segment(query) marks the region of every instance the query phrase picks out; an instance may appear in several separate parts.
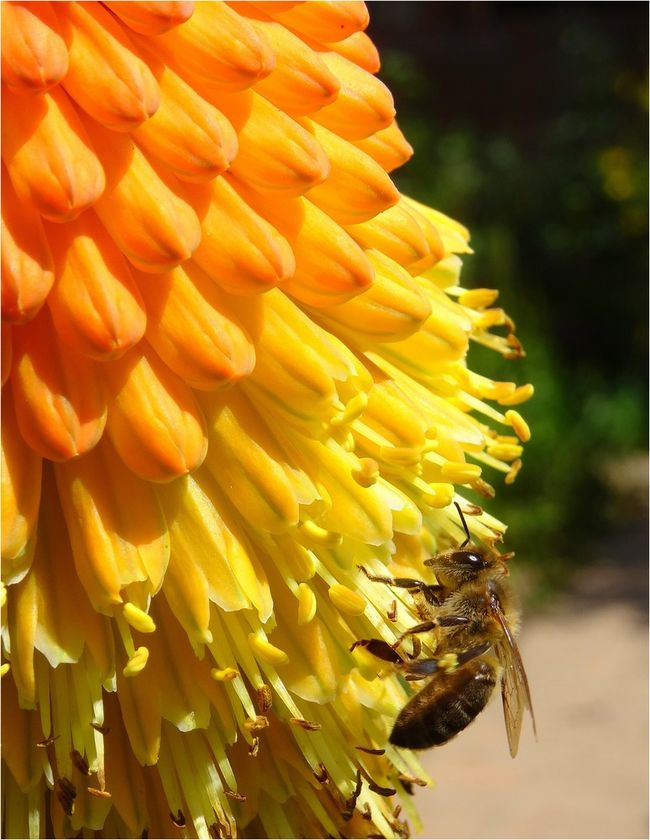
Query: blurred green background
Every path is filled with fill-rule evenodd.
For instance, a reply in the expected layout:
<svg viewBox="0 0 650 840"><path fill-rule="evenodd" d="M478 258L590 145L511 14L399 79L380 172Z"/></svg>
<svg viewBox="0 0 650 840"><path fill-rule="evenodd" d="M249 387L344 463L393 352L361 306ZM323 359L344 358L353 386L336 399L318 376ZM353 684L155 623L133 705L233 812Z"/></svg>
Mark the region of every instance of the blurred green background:
<svg viewBox="0 0 650 840"><path fill-rule="evenodd" d="M463 285L500 288L499 303L515 320L527 357L511 363L480 347L471 348L470 367L495 378L535 383L535 399L519 408L534 430L518 480L508 488L496 476L497 498L489 509L509 524L507 544L534 572L536 597L542 598L565 581L567 567L590 561L601 538L636 526L647 515L648 133L648 5L644 3L370 2L370 35L383 56L380 74L395 96L399 124L415 150L414 158L394 175L400 189L469 225L475 254L464 261Z"/></svg>

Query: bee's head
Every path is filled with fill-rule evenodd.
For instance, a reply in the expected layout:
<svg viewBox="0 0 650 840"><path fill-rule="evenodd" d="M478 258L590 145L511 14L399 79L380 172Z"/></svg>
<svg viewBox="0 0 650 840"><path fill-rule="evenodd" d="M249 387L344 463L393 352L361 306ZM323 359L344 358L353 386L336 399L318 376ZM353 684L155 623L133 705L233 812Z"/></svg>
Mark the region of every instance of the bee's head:
<svg viewBox="0 0 650 840"><path fill-rule="evenodd" d="M486 550L470 543L467 547L447 550L423 562L432 568L440 585L453 589L466 582L482 580L487 577L500 576L507 576L509 572L505 561L509 558L509 555L501 555L492 549Z"/></svg>

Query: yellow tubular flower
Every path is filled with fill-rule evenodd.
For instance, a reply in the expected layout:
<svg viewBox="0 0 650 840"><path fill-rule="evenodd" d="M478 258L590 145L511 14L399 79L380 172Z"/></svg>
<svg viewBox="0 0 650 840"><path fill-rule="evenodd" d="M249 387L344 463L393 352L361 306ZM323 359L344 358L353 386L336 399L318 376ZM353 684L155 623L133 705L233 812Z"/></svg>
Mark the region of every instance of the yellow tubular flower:
<svg viewBox="0 0 650 840"><path fill-rule="evenodd" d="M188 837L408 836L397 807L418 827L409 793L426 780L414 754L388 744L389 726L409 695L390 667L353 642L373 636L391 643L418 620L412 596L377 584L359 572L427 578L426 557L464 539L454 502L462 503L473 538L493 543L506 529L478 504L495 493L483 474L488 466L514 482L531 429L519 412L533 385L493 381L466 368L470 340L514 358L523 353L494 290L460 286L461 254L471 252L463 225L399 193L388 175L413 153L395 121L392 95L374 74L380 69L364 2L282 2L204 2L3 3L2 363L2 702L4 829L6 836Z"/></svg>

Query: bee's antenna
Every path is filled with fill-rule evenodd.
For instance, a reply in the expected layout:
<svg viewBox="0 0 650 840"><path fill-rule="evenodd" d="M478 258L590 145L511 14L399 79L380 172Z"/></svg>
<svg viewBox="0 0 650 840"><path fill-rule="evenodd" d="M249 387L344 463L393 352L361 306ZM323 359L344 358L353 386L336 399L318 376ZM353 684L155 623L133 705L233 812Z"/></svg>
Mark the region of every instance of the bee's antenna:
<svg viewBox="0 0 650 840"><path fill-rule="evenodd" d="M471 542L471 538L469 530L462 510L458 502L454 501L454 504L457 509L458 513L466 535L466 540L459 547L460 549L464 548L467 544Z"/></svg>

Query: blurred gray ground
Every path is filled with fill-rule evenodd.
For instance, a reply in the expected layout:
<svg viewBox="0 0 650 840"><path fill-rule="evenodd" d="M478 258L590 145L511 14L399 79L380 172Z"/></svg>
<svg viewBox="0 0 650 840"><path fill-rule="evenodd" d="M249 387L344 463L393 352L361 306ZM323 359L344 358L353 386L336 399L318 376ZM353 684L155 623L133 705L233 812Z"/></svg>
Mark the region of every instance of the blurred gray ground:
<svg viewBox="0 0 650 840"><path fill-rule="evenodd" d="M578 572L572 588L541 614L526 616L520 644L531 686L539 738L536 744L529 722L525 720L519 754L513 761L508 752L500 701L496 694L486 711L462 734L445 746L422 754L424 766L438 785L417 795L424 824L423 838L648 838L648 523L642 523L601 546L597 563Z"/></svg>

